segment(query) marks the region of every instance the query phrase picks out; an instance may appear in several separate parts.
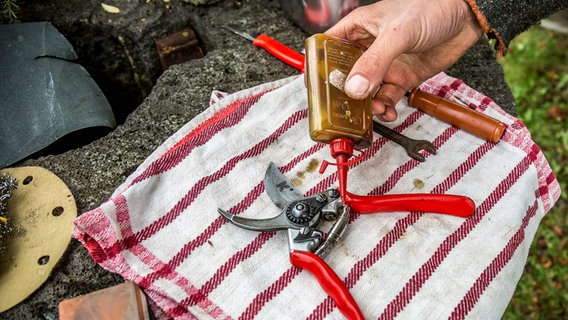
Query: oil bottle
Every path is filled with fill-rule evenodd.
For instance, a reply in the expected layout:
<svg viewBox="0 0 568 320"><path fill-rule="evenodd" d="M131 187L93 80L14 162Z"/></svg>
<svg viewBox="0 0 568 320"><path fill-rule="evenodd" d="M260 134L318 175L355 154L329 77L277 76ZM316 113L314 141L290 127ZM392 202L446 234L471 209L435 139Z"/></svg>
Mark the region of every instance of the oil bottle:
<svg viewBox="0 0 568 320"><path fill-rule="evenodd" d="M356 149L363 149L369 146L373 138L372 116L371 109L371 99L357 100L348 97L343 91L343 84L353 65L363 52L363 49L345 40L323 34L317 34L306 39L306 66L305 71L307 80L310 136L313 141L328 143L339 138L346 138L352 141Z"/></svg>
<svg viewBox="0 0 568 320"><path fill-rule="evenodd" d="M335 159L338 172L339 188L342 199L347 196L347 176L349 165L359 161L364 154L361 150L369 146L373 138L371 103L371 97L361 100L352 99L344 93L343 88L346 78L354 64L363 53L363 49L345 40L323 34L316 34L305 40L306 54L305 72L308 95L308 108L310 136L312 140L329 144L332 157ZM353 160L349 160L353 155L354 149L361 151L361 155ZM329 162L323 161L319 171L323 173Z"/></svg>

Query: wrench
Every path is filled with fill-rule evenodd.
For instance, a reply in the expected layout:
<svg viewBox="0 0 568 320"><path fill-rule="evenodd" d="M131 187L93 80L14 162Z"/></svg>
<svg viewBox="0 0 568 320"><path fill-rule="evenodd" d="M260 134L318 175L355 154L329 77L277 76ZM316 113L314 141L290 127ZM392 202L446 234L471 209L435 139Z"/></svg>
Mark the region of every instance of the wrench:
<svg viewBox="0 0 568 320"><path fill-rule="evenodd" d="M415 140L393 130L374 120L373 121L373 130L377 133L389 139L403 147L406 151L408 155L412 158L421 162L425 162L425 157L418 152L424 149L432 154L436 154L436 149L434 145L430 142L425 140Z"/></svg>

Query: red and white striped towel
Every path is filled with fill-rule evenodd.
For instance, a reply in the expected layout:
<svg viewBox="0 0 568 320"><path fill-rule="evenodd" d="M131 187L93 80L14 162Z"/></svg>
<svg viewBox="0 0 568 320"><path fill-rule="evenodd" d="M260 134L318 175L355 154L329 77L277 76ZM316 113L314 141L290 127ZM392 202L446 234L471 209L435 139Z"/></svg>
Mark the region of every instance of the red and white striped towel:
<svg viewBox="0 0 568 320"><path fill-rule="evenodd" d="M312 142L308 135L306 91L303 78L298 76L266 84L227 96L188 123L166 141L99 207L77 218L75 235L89 250L94 260L103 267L138 284L161 309L153 310L162 318L237 319L341 319L342 315L311 274L290 265L285 232L259 233L238 228L226 222L217 212L218 207L243 216L257 218L274 216L279 212L264 191L263 178L266 167L272 160L306 196L338 185L335 171L330 168L322 175L315 170L323 159L331 160L328 146ZM544 157L521 121L509 116L488 98L465 85L462 81L440 74L423 84L422 89L466 104L505 122L508 126L502 140L496 144L486 142L407 106L405 100L398 103L399 119L391 126L412 137L431 140L438 149L438 155L427 155L427 161L422 163L409 158L401 147L379 136L367 150L365 158L349 172L348 190L356 194L429 193L447 193L470 196L478 206L473 216L466 219L444 215L402 212L354 215L343 240L325 259L344 282L368 319L432 319L451 318L496 319L501 316L523 271L530 244L541 219L559 197L559 186Z"/></svg>

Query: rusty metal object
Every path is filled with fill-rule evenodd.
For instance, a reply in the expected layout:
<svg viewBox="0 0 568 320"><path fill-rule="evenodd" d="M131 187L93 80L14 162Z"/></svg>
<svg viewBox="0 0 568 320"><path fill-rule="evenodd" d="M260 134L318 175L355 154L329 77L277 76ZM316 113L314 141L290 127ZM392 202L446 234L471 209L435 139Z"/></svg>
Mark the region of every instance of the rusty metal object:
<svg viewBox="0 0 568 320"><path fill-rule="evenodd" d="M186 28L178 32L166 36L155 41L161 65L164 71L173 65L178 64L194 59L202 58L204 55L204 51L199 42L193 29L189 28Z"/></svg>

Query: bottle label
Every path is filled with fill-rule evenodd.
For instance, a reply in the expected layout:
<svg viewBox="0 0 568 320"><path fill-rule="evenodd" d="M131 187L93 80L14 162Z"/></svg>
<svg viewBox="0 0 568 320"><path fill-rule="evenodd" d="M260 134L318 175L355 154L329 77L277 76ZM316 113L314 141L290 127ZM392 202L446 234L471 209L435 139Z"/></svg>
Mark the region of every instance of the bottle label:
<svg viewBox="0 0 568 320"><path fill-rule="evenodd" d="M352 45L331 39L327 39L324 44L324 54L326 81L326 89L328 98L327 109L329 124L332 129L354 133L362 133L366 130L364 118L369 116L366 111L366 103L369 101L352 99L343 92L343 86L346 77L353 65L362 53L361 49Z"/></svg>

